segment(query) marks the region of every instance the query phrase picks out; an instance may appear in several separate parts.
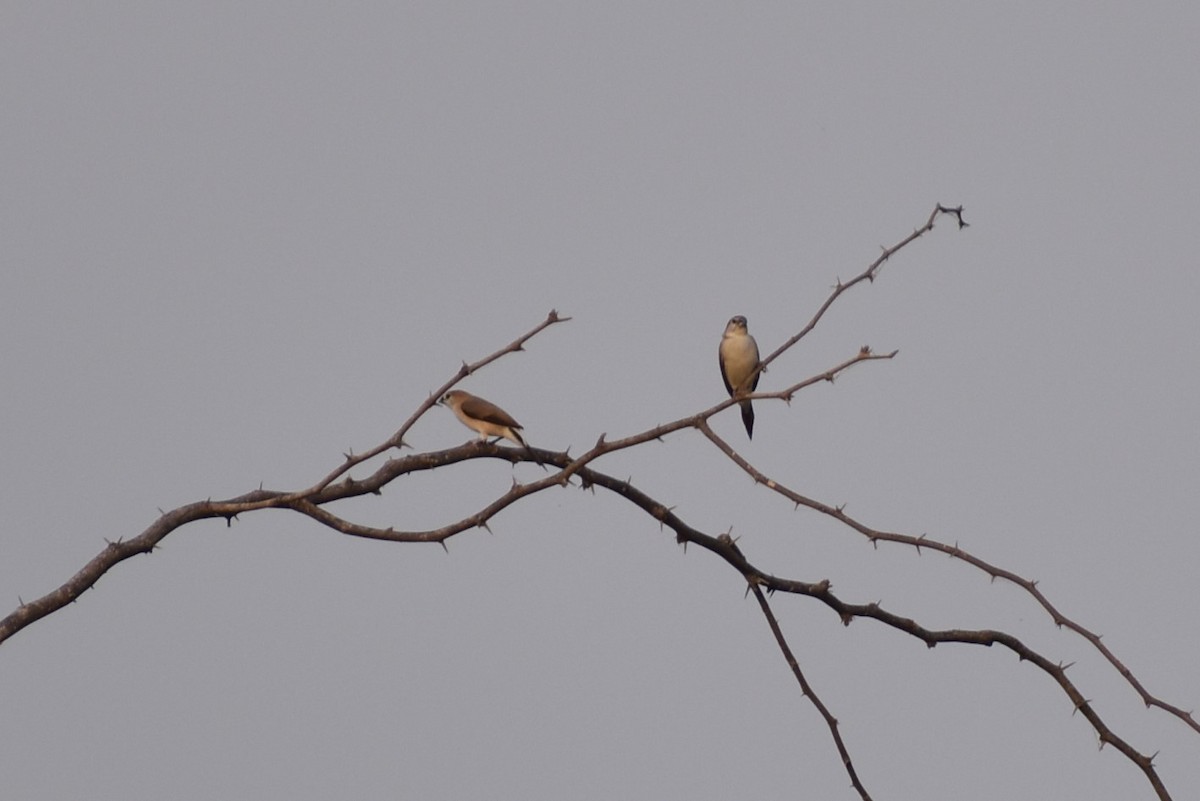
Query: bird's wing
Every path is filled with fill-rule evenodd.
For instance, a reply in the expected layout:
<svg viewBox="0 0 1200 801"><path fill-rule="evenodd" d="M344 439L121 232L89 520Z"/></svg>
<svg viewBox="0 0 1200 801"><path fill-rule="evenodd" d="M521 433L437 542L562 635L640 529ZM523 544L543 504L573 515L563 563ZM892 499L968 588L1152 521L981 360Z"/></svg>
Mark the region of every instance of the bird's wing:
<svg viewBox="0 0 1200 801"><path fill-rule="evenodd" d="M722 379L728 394L732 397L734 394L734 390L730 383L725 366L725 361L723 348L719 347L718 351L720 371L721 373Z"/></svg>
<svg viewBox="0 0 1200 801"><path fill-rule="evenodd" d="M519 430L523 427L503 410L491 402L473 396L463 401L460 408L467 416L487 422Z"/></svg>
<svg viewBox="0 0 1200 801"><path fill-rule="evenodd" d="M759 353L756 341L751 336L750 343L753 354L754 369L757 369L760 362ZM757 370L754 374L747 391L752 392L756 390L762 370Z"/></svg>

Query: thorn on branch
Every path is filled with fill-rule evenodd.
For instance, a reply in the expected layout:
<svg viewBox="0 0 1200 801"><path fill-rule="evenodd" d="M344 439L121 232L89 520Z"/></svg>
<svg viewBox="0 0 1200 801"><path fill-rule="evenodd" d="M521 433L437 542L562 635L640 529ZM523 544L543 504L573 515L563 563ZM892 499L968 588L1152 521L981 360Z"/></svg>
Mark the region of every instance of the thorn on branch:
<svg viewBox="0 0 1200 801"><path fill-rule="evenodd" d="M447 555L448 553L448 547L445 540L443 539L444 540L439 540L439 543L444 550Z"/></svg>

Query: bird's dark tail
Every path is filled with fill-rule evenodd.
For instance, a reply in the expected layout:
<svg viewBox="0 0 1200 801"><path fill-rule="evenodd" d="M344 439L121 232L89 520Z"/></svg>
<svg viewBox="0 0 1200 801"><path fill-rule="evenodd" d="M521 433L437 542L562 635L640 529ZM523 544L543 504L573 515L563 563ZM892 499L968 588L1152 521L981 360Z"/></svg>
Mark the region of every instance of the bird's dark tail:
<svg viewBox="0 0 1200 801"><path fill-rule="evenodd" d="M749 438L752 439L755 416L751 401L744 401L740 403L741 411L741 416Z"/></svg>

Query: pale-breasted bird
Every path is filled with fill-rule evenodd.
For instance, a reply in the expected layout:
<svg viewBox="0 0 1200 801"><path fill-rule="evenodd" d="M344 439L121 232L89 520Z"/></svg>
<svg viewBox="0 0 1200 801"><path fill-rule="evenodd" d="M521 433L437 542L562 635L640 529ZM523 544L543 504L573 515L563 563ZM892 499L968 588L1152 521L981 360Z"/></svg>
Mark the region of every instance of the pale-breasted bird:
<svg viewBox="0 0 1200 801"><path fill-rule="evenodd" d="M501 408L488 401L461 390L451 390L440 399L441 403L449 407L461 422L469 428L479 433L481 439L492 437L505 438L523 447L528 447L519 432L523 427Z"/></svg>
<svg viewBox="0 0 1200 801"><path fill-rule="evenodd" d="M730 396L734 397L755 391L761 371L757 370L759 363L759 354L756 341L748 332L747 321L744 316L738 315L730 319L725 329L719 348L719 362L724 383ZM740 401L742 419L749 438L752 438L754 415L751 400Z"/></svg>

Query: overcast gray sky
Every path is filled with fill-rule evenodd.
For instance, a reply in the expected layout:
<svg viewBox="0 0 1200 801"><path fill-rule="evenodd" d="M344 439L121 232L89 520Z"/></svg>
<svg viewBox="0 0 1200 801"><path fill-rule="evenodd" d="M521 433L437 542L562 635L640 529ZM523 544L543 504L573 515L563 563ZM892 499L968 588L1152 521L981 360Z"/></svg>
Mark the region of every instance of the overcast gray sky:
<svg viewBox="0 0 1200 801"><path fill-rule="evenodd" d="M773 365L761 388L778 388L843 360L864 344L901 353L782 403L760 402L753 443L731 409L714 426L767 474L881 528L942 539L1031 578L1066 613L1099 633L1153 693L1188 710L1199 706L1200 275L1198 271L1200 8L1193 3L638 4L148 3L6 3L0 13L0 364L4 377L0 613L58 586L112 539L139 534L160 512L191 501L311 485L342 457L382 442L461 362L491 353L555 309L574 317L463 384L511 411L536 446L574 449L696 412L723 399L715 349L727 318L744 313L765 352L801 328L831 289L924 221L936 202L966 205L967 231L944 221L836 305L813 335ZM650 520L609 495L559 490L533 497L441 548L350 540L282 511L186 526L153 555L121 563L77 602L0 646L0 769L7 797L24 799L401 798L855 798L823 723L801 695L738 575L700 548L684 552ZM773 603L809 680L836 717L865 784L876 799L1152 798L1141 772L1097 739L1050 678L999 648L926 647L868 620L847 627L815 601L777 596ZM1055 628L1028 597L948 558L864 540L754 485L694 430L596 464L633 481L710 535L732 528L750 559L776 575L831 582L846 601L875 601L932 627L1005 628L1062 663L1107 722L1155 761L1176 799L1200 797L1200 736L1140 700L1084 641ZM483 461L396 482L382 496L337 507L369 524L432 528L463 516L538 468ZM445 409L433 409L409 437L418 450L452 447L470 435Z"/></svg>

